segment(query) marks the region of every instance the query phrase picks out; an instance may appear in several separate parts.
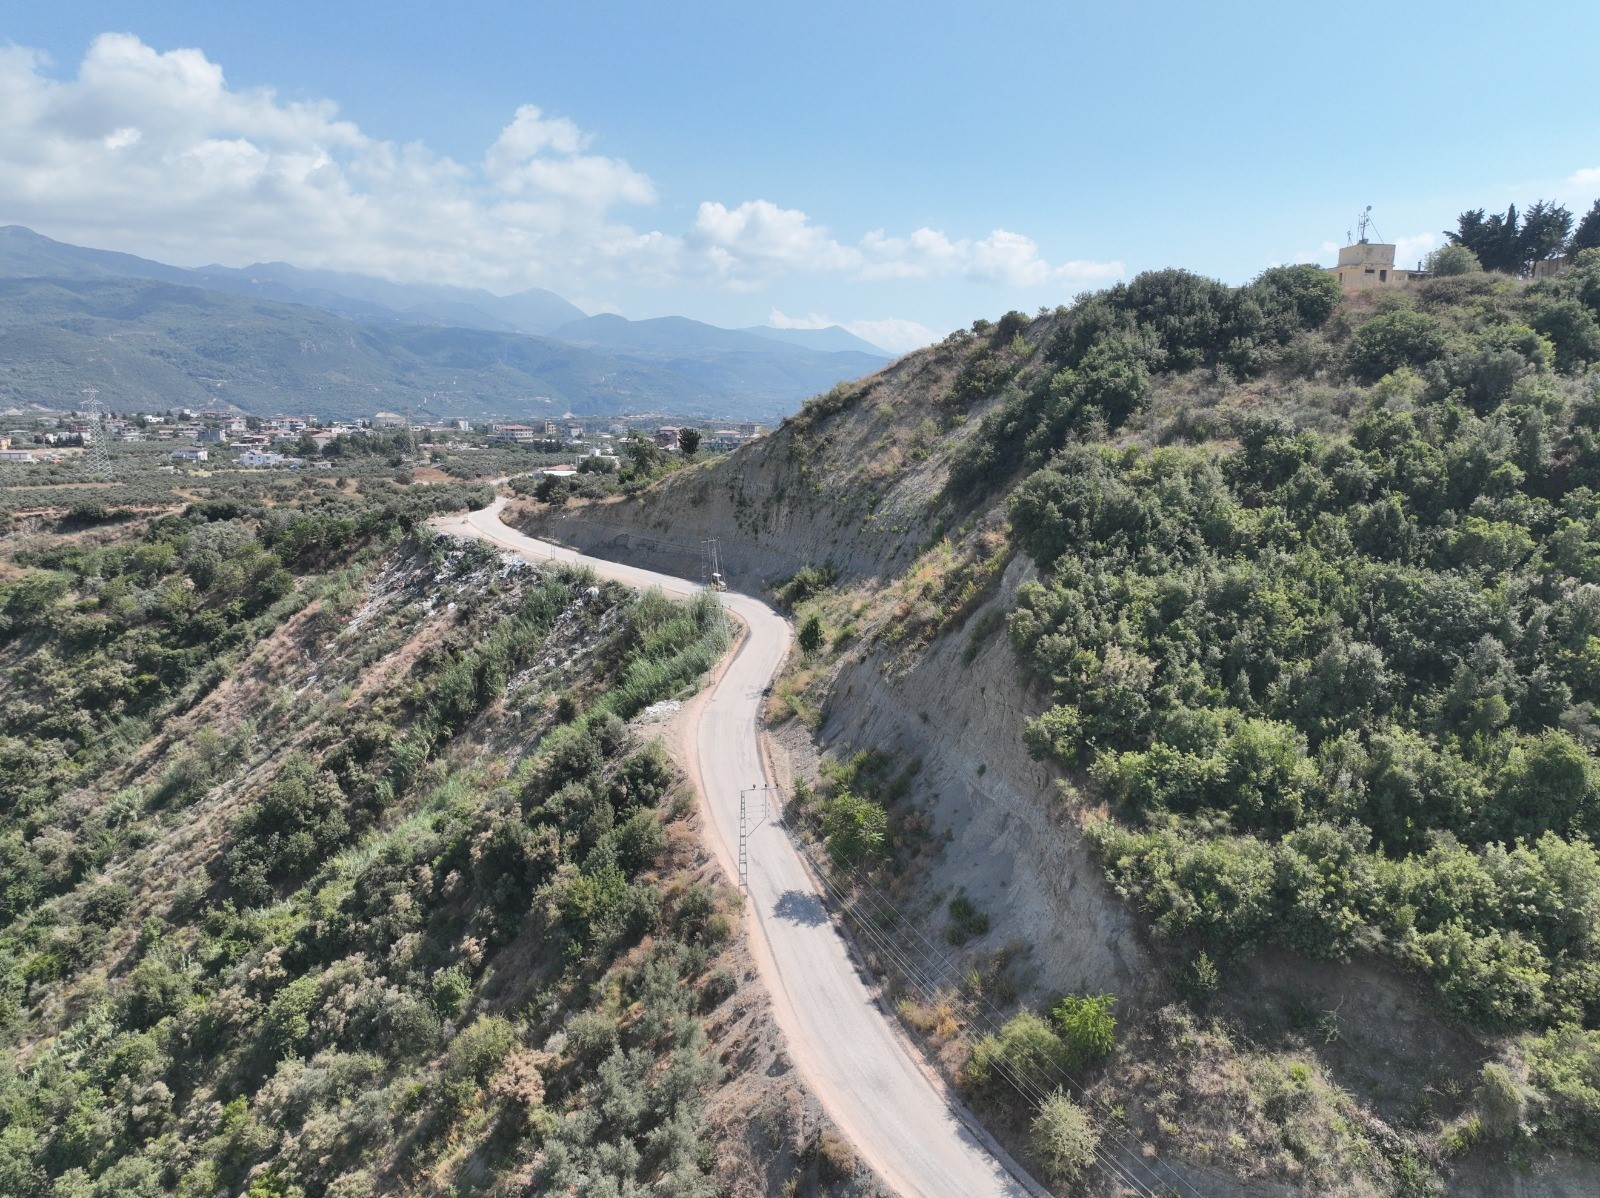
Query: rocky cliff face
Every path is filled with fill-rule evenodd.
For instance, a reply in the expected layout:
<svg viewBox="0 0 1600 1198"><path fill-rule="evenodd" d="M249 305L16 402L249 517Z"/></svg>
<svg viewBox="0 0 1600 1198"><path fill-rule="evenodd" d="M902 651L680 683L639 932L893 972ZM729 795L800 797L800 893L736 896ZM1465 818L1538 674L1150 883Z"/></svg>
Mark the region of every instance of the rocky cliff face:
<svg viewBox="0 0 1600 1198"><path fill-rule="evenodd" d="M843 756L855 748L873 747L902 759L922 758L919 789L930 796L935 835L949 834L944 852L924 882L931 893L950 894L961 888L992 922L978 949L1017 940L1031 947L1032 979L1040 993L1108 992L1135 996L1151 973L1128 909L1107 888L1046 767L1031 759L1020 737L1025 717L1037 713L1038 704L1021 683L1013 654L1002 632L995 632L968 660L968 635L948 635L935 642L906 673L897 673L880 654L853 659L840 671L825 708L819 741ZM1019 558L1005 571L999 592L971 615L965 628L983 628L988 614L1009 611L1018 585L1032 573L1032 565Z"/></svg>

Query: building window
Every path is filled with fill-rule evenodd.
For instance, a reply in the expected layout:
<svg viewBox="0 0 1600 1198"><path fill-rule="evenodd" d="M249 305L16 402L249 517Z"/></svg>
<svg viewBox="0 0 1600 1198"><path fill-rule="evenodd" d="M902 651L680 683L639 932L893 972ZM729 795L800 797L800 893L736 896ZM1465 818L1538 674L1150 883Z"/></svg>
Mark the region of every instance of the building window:
<svg viewBox="0 0 1600 1198"><path fill-rule="evenodd" d="M1387 270L1380 270L1379 272L1380 282L1387 282Z"/></svg>
<svg viewBox="0 0 1600 1198"><path fill-rule="evenodd" d="M1365 268L1364 274L1370 275L1375 273L1375 268Z"/></svg>

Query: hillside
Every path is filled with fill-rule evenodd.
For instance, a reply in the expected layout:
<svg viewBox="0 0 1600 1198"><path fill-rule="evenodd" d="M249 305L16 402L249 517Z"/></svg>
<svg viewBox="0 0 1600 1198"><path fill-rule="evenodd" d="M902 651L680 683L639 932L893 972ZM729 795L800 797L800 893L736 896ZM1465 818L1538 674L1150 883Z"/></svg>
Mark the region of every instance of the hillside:
<svg viewBox="0 0 1600 1198"><path fill-rule="evenodd" d="M247 412L312 411L327 417L347 417L409 407L438 416L559 415L568 410L594 415L646 411L712 411L722 415L747 410L724 396L709 395L676 373L643 363L625 363L550 339L416 324L380 328L346 321L308 307L250 299L169 283L127 280L91 281L0 279L0 404L71 408L81 402L81 389L91 385L116 409L232 404Z"/></svg>
<svg viewBox="0 0 1600 1198"><path fill-rule="evenodd" d="M728 331L681 317L632 322L613 315L590 318L558 296L538 289L502 297L477 289L408 284L273 263L241 268L180 269L129 255L58 243L15 225L0 231L0 402L71 408L86 385L99 387L114 407L234 404L248 412L313 411L330 417L413 407L437 416L558 416L569 410L588 415L664 413L727 420L771 418L793 410L809 396L883 367L889 356L840 330Z"/></svg>
<svg viewBox="0 0 1600 1198"><path fill-rule="evenodd" d="M425 516L486 498L484 487L384 488L353 498L323 479L278 502L216 499L159 512L43 512L8 519L0 550L0 1010L0 1191L9 1196L291 1196L485 1193L874 1194L788 1066L739 929L736 902L697 838L695 803L655 736L651 704L691 690L726 642L714 604L683 606L427 534Z"/></svg>
<svg viewBox="0 0 1600 1198"><path fill-rule="evenodd" d="M1477 272L1345 300L1315 268L1277 268L1243 289L1160 271L1035 319L1012 312L814 401L769 439L628 497L523 510L522 523L599 554L695 573L703 539L714 536L729 575L791 604L808 650L774 692L771 715L796 780L796 815L838 852L839 884L885 911L863 930L911 1028L1010 1140L1043 1153L1068 1126L1171 1162L1200 1193L1591 1193L1600 1133L1600 764L1596 760L1600 443L1600 260L1591 252L1565 277L1531 284ZM1077 1115L1043 1100L1057 1077L1078 1102Z"/></svg>

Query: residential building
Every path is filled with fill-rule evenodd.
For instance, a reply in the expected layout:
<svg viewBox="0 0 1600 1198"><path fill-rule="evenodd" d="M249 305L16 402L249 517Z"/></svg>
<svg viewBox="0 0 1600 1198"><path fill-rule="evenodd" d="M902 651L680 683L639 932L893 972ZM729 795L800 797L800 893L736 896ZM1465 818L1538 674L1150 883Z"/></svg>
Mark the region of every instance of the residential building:
<svg viewBox="0 0 1600 1198"><path fill-rule="evenodd" d="M203 448L195 447L184 447L172 451L169 456L172 459L190 462L207 461L209 457L209 451Z"/></svg>
<svg viewBox="0 0 1600 1198"><path fill-rule="evenodd" d="M491 439L521 444L529 444L543 438L543 433L530 425L520 424L496 424L491 426Z"/></svg>
<svg viewBox="0 0 1600 1198"><path fill-rule="evenodd" d="M247 468L270 467L298 463L296 459L274 452L259 450L247 450L238 457L237 464Z"/></svg>

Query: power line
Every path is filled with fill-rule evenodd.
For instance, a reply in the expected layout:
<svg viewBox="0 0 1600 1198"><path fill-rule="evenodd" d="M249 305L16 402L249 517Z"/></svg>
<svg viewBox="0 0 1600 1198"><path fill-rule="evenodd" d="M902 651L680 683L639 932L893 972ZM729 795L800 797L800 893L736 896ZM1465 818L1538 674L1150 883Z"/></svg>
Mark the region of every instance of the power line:
<svg viewBox="0 0 1600 1198"><path fill-rule="evenodd" d="M798 840L800 848L834 905L847 917L911 989L933 1005L943 998L939 988L957 954L941 952L920 928L905 918L858 867L844 871L853 889L847 892L831 875L826 862L818 862L809 844ZM1105 1152L1116 1154L1105 1166L1114 1177L1142 1193L1153 1193L1149 1186L1178 1187L1199 1198L1193 1184L1170 1166L1147 1158L1139 1144L1130 1141L1131 1129L1119 1130L1120 1117L1106 1101L1095 1096L1058 1064L1040 1061L1038 1071L1031 1076L1001 1060L991 1061L990 1068L1031 1106L1038 1110L1053 1090L1076 1093L1083 1102L1107 1118L1101 1138L1108 1143ZM969 996L969 1024L981 1033L997 1035L1006 1021L1005 1014L981 993ZM921 954L934 960L933 967L920 966L914 958L918 948L896 944L890 929L920 945ZM863 910L863 902L870 905L872 915Z"/></svg>
<svg viewBox="0 0 1600 1198"><path fill-rule="evenodd" d="M877 952L903 973L906 984L932 1004L940 998L936 984L920 976L914 963L888 937L886 932L873 926L870 921L859 921L856 927ZM1003 1058L989 1062L990 1069L1014 1090L1034 1110L1041 1110L1054 1091L1043 1081ZM1156 1198L1156 1191L1139 1178L1134 1169L1101 1143L1097 1143L1093 1153L1097 1166L1115 1181L1142 1198ZM821 882L826 896L832 898L836 906L849 909L850 899L835 882L822 875ZM1116 1146L1149 1173L1149 1166L1134 1150L1119 1142Z"/></svg>

